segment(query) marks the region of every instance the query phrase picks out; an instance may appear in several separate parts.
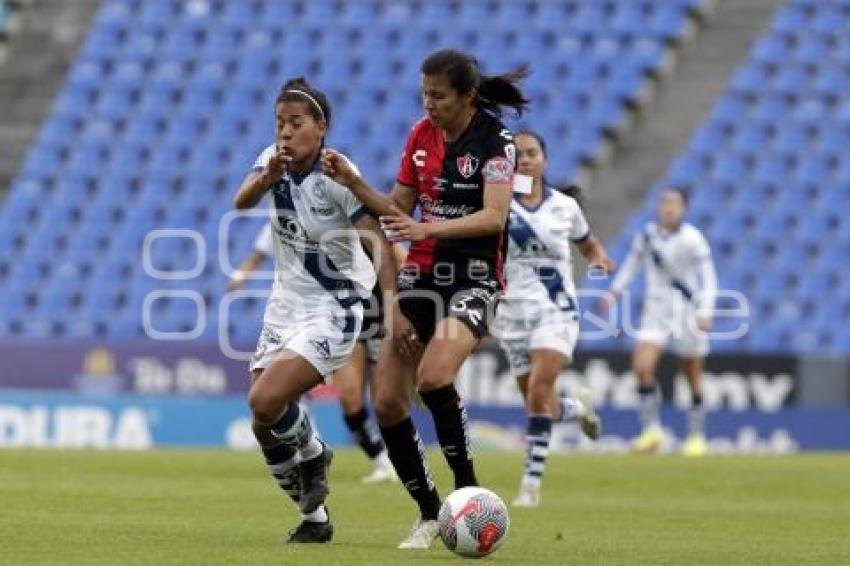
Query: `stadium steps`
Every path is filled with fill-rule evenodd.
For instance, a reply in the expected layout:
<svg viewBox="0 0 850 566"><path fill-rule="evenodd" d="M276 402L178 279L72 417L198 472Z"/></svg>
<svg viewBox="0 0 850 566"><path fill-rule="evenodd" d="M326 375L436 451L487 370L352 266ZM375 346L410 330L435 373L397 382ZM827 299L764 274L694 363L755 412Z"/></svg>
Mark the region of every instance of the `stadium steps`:
<svg viewBox="0 0 850 566"><path fill-rule="evenodd" d="M703 26L695 43L684 47L680 52L676 72L664 74L652 102L644 106L629 134L621 138L614 150L610 162L602 164L585 179L591 195L589 206L595 232L606 242L616 236L632 211L640 205L652 183L662 176L671 159L681 151L694 127L704 119L717 97L724 91L728 80L741 61L745 59L752 44L766 28L777 9L784 4L784 0L722 0L716 3L707 25Z"/></svg>
<svg viewBox="0 0 850 566"><path fill-rule="evenodd" d="M42 122L50 111L56 92L61 88L65 73L94 18L99 0L62 0L64 1L24 2L20 12L13 41L7 45L6 62L0 70L0 201L4 200L8 187Z"/></svg>

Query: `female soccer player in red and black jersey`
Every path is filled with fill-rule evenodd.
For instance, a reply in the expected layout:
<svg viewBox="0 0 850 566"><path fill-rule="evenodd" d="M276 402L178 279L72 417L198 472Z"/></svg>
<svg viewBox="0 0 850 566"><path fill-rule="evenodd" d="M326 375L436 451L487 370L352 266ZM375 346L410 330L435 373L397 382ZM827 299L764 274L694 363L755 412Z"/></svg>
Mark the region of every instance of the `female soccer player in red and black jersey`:
<svg viewBox="0 0 850 566"><path fill-rule="evenodd" d="M387 337L382 345L377 370L375 410L390 457L405 486L420 508L421 516L400 548L428 548L437 534L440 500L423 454L420 438L410 418L410 403L415 388L432 414L441 448L454 474L456 488L477 484L466 427L466 412L453 383L457 372L485 335L503 285L502 270L506 247L506 233L515 165L514 137L498 118L504 105L520 113L529 103L515 83L526 74L524 69L498 76L483 76L474 57L454 50L440 50L427 57L421 67L421 89L426 116L415 124L406 143L395 186L389 198L374 190L332 150L324 151L323 164L327 174L350 189L371 212L381 218L386 232L393 238L412 241L406 264L399 276L399 310L413 325L401 338ZM418 204L422 220L416 222L410 215Z"/></svg>

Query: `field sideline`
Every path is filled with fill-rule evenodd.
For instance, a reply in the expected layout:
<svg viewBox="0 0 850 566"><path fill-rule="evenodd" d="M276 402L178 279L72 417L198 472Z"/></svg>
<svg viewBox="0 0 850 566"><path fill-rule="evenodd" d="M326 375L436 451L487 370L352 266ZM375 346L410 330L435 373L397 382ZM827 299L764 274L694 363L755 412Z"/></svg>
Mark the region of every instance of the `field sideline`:
<svg viewBox="0 0 850 566"><path fill-rule="evenodd" d="M399 486L361 486L358 480L370 467L362 455L352 450L340 450L334 463L330 507L337 533L331 546L293 547L280 544L287 530L298 522L293 509L272 484L257 454L204 451L106 452L0 451L0 562L7 564L260 564L328 566L334 564L447 564L460 562L438 542L429 552L403 552L394 549L414 518L414 506ZM502 564L624 564L745 564L850 565L850 455L813 455L782 457L717 457L689 461L678 457L580 456L555 455L547 471L543 506L536 510L511 510L511 529L505 546L485 561ZM508 501L514 494L521 464L521 454L489 452L478 454L479 478ZM440 485L447 493L448 475L439 453L430 453Z"/></svg>

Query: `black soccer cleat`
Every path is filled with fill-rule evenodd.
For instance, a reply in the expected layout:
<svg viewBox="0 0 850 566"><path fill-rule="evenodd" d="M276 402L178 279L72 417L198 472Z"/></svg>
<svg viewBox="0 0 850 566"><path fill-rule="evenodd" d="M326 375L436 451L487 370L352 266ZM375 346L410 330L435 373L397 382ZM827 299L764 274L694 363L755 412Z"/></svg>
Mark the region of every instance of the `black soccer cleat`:
<svg viewBox="0 0 850 566"><path fill-rule="evenodd" d="M328 480L328 472L333 456L331 448L322 441L323 449L321 454L310 460L304 461L299 464L299 469L301 477L301 490L299 506L303 514L311 513L323 504L329 493Z"/></svg>
<svg viewBox="0 0 850 566"><path fill-rule="evenodd" d="M325 543L330 542L333 536L333 526L330 520L321 523L304 520L300 523L298 527L291 532L287 542L288 544L301 543Z"/></svg>

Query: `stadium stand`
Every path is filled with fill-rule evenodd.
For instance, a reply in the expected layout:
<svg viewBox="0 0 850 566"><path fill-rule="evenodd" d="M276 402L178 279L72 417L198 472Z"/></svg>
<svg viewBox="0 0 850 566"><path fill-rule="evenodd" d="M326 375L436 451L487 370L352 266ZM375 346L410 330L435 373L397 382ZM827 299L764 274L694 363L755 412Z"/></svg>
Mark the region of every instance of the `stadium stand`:
<svg viewBox="0 0 850 566"><path fill-rule="evenodd" d="M296 1L286 14L275 14L272 0L240 2L111 0L104 3L49 115L19 171L0 215L0 336L134 339L142 336L142 306L149 292L156 289L192 289L201 294L208 312L202 339L214 340L219 332L217 307L227 281L219 262L219 220L230 210L232 193L258 152L272 139L272 103L283 78L304 74L328 92L335 108L329 143L352 155L368 177L380 186L391 187L403 138L419 114L417 67L423 56L434 48L452 46L478 53L486 69L505 70L521 63L534 62L526 87L535 104L533 123L552 144L551 177L568 180L582 163L592 162L610 136L618 134L633 106L640 104L648 80L668 63L669 51L690 32L706 0L454 2L334 1ZM188 280L158 281L148 274L140 258L144 237L154 228L196 230L204 236L207 246L200 251L186 238L159 239L151 247L150 266L160 270L190 270L200 261L202 273ZM158 299L152 306L153 325L160 331L186 331L194 327L197 306L190 299ZM227 332L235 342L255 339L264 301L252 298L236 302ZM262 219L236 221L224 249L233 265L247 254ZM518 21L533 24L538 33L522 33ZM269 281L254 281L247 288L265 290Z"/></svg>
<svg viewBox="0 0 850 566"><path fill-rule="evenodd" d="M722 288L740 291L749 299L749 318L719 320L720 330L730 330L740 322L749 322L749 332L741 339L715 341L714 349L774 353L825 354L850 352L850 280L844 267L850 259L850 223L845 212L850 209L850 160L846 151L850 138L850 0L792 0L777 13L768 32L755 44L747 61L735 73L724 96L716 103L709 118L694 132L686 149L671 164L664 177L650 190L646 204L633 215L613 247L617 258L623 258L633 235L654 213L657 198L665 185L678 185L691 191L691 221L703 230L711 241ZM626 338L587 342L587 347L622 346ZM590 286L601 287L601 282L587 281Z"/></svg>

